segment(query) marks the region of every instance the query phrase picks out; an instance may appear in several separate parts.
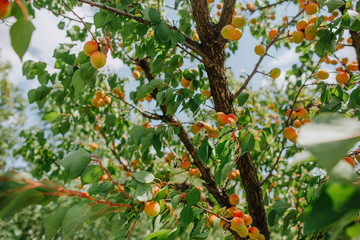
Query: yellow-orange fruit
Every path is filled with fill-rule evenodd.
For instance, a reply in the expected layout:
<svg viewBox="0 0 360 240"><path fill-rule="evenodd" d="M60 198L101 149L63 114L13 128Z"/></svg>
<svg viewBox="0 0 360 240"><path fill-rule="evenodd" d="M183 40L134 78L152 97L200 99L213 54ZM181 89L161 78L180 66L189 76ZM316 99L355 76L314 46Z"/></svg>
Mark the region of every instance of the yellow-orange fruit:
<svg viewBox="0 0 360 240"><path fill-rule="evenodd" d="M257 23L257 19L256 18L252 18L250 21L251 24L255 25Z"/></svg>
<svg viewBox="0 0 360 240"><path fill-rule="evenodd" d="M181 84L184 88L188 88L190 83L190 81L184 78L181 79Z"/></svg>
<svg viewBox="0 0 360 240"><path fill-rule="evenodd" d="M201 175L201 173L199 169L191 169L192 171L192 176L196 178L199 178Z"/></svg>
<svg viewBox="0 0 360 240"><path fill-rule="evenodd" d="M328 79L329 77L329 72L326 70L319 70L317 74L317 78L323 80Z"/></svg>
<svg viewBox="0 0 360 240"><path fill-rule="evenodd" d="M225 213L225 217L228 218L229 218L233 217L233 213L238 209L235 207L231 207L227 209Z"/></svg>
<svg viewBox="0 0 360 240"><path fill-rule="evenodd" d="M218 10L217 12L217 16L219 16L220 18L221 14L221 10Z"/></svg>
<svg viewBox="0 0 360 240"><path fill-rule="evenodd" d="M220 9L224 6L223 5L222 3L218 3L217 5L217 9L221 10Z"/></svg>
<svg viewBox="0 0 360 240"><path fill-rule="evenodd" d="M132 74L135 79L139 79L141 75L139 71L135 70L135 72L134 70Z"/></svg>
<svg viewBox="0 0 360 240"><path fill-rule="evenodd" d="M271 40L277 35L279 31L277 29L273 29L269 32L268 36L270 40Z"/></svg>
<svg viewBox="0 0 360 240"><path fill-rule="evenodd" d="M240 210L235 210L233 214L234 219L236 217L243 218L244 217L244 213Z"/></svg>
<svg viewBox="0 0 360 240"><path fill-rule="evenodd" d="M100 107L104 104L103 99L99 98L94 98L93 100L92 98L91 105L93 105L95 107Z"/></svg>
<svg viewBox="0 0 360 240"><path fill-rule="evenodd" d="M296 132L293 128L289 127L286 127L283 132L284 137L288 139L291 139L295 137L297 133Z"/></svg>
<svg viewBox="0 0 360 240"><path fill-rule="evenodd" d="M222 34L223 38L228 39L234 38L233 37L235 34L235 27L233 25L229 24L227 25L226 25L222 28L221 32L221 36Z"/></svg>
<svg viewBox="0 0 360 240"><path fill-rule="evenodd" d="M296 116L299 118L306 118L308 116L308 112L306 108L302 107L299 107L295 112Z"/></svg>
<svg viewBox="0 0 360 240"><path fill-rule="evenodd" d="M305 35L308 35L315 36L315 35L317 31L317 30L314 26L316 25L313 23L309 24L308 24L305 29Z"/></svg>
<svg viewBox="0 0 360 240"><path fill-rule="evenodd" d="M246 23L246 18L244 16L240 15L239 16L235 16L232 20L232 24L235 28L239 28L243 27Z"/></svg>
<svg viewBox="0 0 360 240"><path fill-rule="evenodd" d="M213 226L214 221L218 218L214 215L210 215L207 219L207 221L206 222L208 227L210 228L214 227Z"/></svg>
<svg viewBox="0 0 360 240"><path fill-rule="evenodd" d="M291 116L290 113L291 109L287 110L285 114L288 118L290 114L290 119L295 119L296 117L296 115L294 111L291 112Z"/></svg>
<svg viewBox="0 0 360 240"><path fill-rule="evenodd" d="M233 114L229 114L227 115L229 123L234 126L235 124L236 126L237 121L237 117Z"/></svg>
<svg viewBox="0 0 360 240"><path fill-rule="evenodd" d="M275 68L271 70L269 75L270 75L271 78L275 79L279 77L281 73L281 70L279 68Z"/></svg>
<svg viewBox="0 0 360 240"><path fill-rule="evenodd" d="M318 16L313 16L315 17L310 18L308 22L308 24L314 23L315 24L318 18Z"/></svg>
<svg viewBox="0 0 360 240"><path fill-rule="evenodd" d="M204 95L208 100L211 96L211 92L208 90L204 90L203 92L202 90L202 95Z"/></svg>
<svg viewBox="0 0 360 240"><path fill-rule="evenodd" d="M196 123L194 124L190 127L190 131L194 134L198 133L201 129L201 126L197 126L199 125Z"/></svg>
<svg viewBox="0 0 360 240"><path fill-rule="evenodd" d="M92 143L90 146L92 150L96 150L98 147L99 146L95 143Z"/></svg>
<svg viewBox="0 0 360 240"><path fill-rule="evenodd" d="M95 92L95 97L98 98L104 98L105 96L105 92L102 90L98 90L100 91Z"/></svg>
<svg viewBox="0 0 360 240"><path fill-rule="evenodd" d="M145 101L146 99L149 103L153 98L151 94L149 94L145 97Z"/></svg>
<svg viewBox="0 0 360 240"><path fill-rule="evenodd" d="M305 7L305 13L309 15L313 15L313 14L317 13L318 9L318 5L316 3L312 2L308 3Z"/></svg>
<svg viewBox="0 0 360 240"><path fill-rule="evenodd" d="M345 157L344 160L349 163L352 167L355 167L356 163L354 158L352 157Z"/></svg>
<svg viewBox="0 0 360 240"><path fill-rule="evenodd" d="M100 51L99 50L98 44L94 41L89 41L85 43L83 49L84 53L89 56L96 51Z"/></svg>
<svg viewBox="0 0 360 240"><path fill-rule="evenodd" d="M233 230L238 232L239 231L240 231L246 227L243 219L238 217L236 217L232 219L230 228Z"/></svg>
<svg viewBox="0 0 360 240"><path fill-rule="evenodd" d="M298 21L296 25L297 30L300 31L305 29L308 24L308 21L306 19L302 19Z"/></svg>
<svg viewBox="0 0 360 240"><path fill-rule="evenodd" d="M214 2L214 0L207 0L208 5L209 4Z"/></svg>
<svg viewBox="0 0 360 240"><path fill-rule="evenodd" d="M185 171L189 170L189 169L191 165L192 164L188 161L184 161L182 164L181 168L184 170L187 170Z"/></svg>
<svg viewBox="0 0 360 240"><path fill-rule="evenodd" d="M300 128L298 127L302 126L302 124L303 124L301 120L297 119L293 122L293 126L296 128Z"/></svg>
<svg viewBox="0 0 360 240"><path fill-rule="evenodd" d="M350 66L350 70L353 71L358 71L359 70L358 63L352 63Z"/></svg>
<svg viewBox="0 0 360 240"><path fill-rule="evenodd" d="M257 55L261 55L260 56L265 54L266 53L266 49L264 45L260 44L256 46L254 50Z"/></svg>
<svg viewBox="0 0 360 240"><path fill-rule="evenodd" d="M348 83L348 82L350 78L349 74L347 72L343 71L342 72L338 72L336 76L336 81L341 84L345 84Z"/></svg>
<svg viewBox="0 0 360 240"><path fill-rule="evenodd" d="M182 158L183 161L188 161L189 159L189 154L187 153L183 153Z"/></svg>
<svg viewBox="0 0 360 240"><path fill-rule="evenodd" d="M301 43L304 39L304 33L301 31L296 31L293 33L292 40L293 42L297 44Z"/></svg>
<svg viewBox="0 0 360 240"><path fill-rule="evenodd" d="M254 3L247 3L247 9L248 9L252 11L256 9L256 7Z"/></svg>
<svg viewBox="0 0 360 240"><path fill-rule="evenodd" d="M111 102L111 98L109 96L105 96L103 99L103 102L106 104L110 104Z"/></svg>
<svg viewBox="0 0 360 240"><path fill-rule="evenodd" d="M105 54L98 51L96 51L92 53L90 57L90 61L92 66L97 69L104 67L106 63L107 56Z"/></svg>
<svg viewBox="0 0 360 240"><path fill-rule="evenodd" d="M251 216L247 214L245 214L243 220L244 218L245 225L248 226L252 224L252 220L253 221Z"/></svg>
<svg viewBox="0 0 360 240"><path fill-rule="evenodd" d="M233 41L237 41L241 39L243 33L242 32L240 29L235 29L235 33L233 37L230 39Z"/></svg>
<svg viewBox="0 0 360 240"><path fill-rule="evenodd" d="M247 230L249 230L249 235L250 239L257 239L260 233L259 229L253 226L254 227L251 227Z"/></svg>
<svg viewBox="0 0 360 240"><path fill-rule="evenodd" d="M196 90L196 86L194 85L194 81L192 81L194 80L190 81L189 85L189 89L192 91L195 91Z"/></svg>
<svg viewBox="0 0 360 240"><path fill-rule="evenodd" d="M99 124L96 124L95 129L98 131L102 130L101 129L101 124L97 123Z"/></svg>
<svg viewBox="0 0 360 240"><path fill-rule="evenodd" d="M160 212L160 206L158 202L154 202L154 204L152 201L148 202L145 204L144 212L145 210L146 215L150 216L148 217L153 217L157 216Z"/></svg>
<svg viewBox="0 0 360 240"><path fill-rule="evenodd" d="M238 204L239 203L239 199L238 195L234 194L231 194L229 198L229 203L234 206Z"/></svg>
<svg viewBox="0 0 360 240"><path fill-rule="evenodd" d="M311 122L311 119L307 118L306 118L302 120L302 125L306 124L307 123Z"/></svg>
<svg viewBox="0 0 360 240"><path fill-rule="evenodd" d="M236 173L234 171L230 171L230 172L227 177L229 180L235 180L236 178Z"/></svg>
<svg viewBox="0 0 360 240"><path fill-rule="evenodd" d="M229 123L229 119L227 115L221 112L218 112L217 114L216 112L215 119L217 122L219 126L223 126Z"/></svg>

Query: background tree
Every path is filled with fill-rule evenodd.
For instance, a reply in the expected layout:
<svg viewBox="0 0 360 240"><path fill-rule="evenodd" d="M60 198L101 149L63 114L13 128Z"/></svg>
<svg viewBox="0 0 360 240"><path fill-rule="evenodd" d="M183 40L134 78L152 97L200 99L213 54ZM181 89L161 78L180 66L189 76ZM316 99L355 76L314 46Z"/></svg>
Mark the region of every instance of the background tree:
<svg viewBox="0 0 360 240"><path fill-rule="evenodd" d="M336 51L352 46L358 52L359 13L355 4L336 0L314 2L300 1L288 1L247 3L233 0L218 2L207 0L173 1L171 6L163 1L92 1L88 0L62 1L34 1L26 6L22 1L0 2L18 20L9 28L14 49L21 59L29 44L34 27L30 21L35 15L34 8L66 17L57 27L64 30L67 21L78 22L66 32L74 43L61 45L54 50L55 71L49 73L46 62L27 61L23 65L23 74L29 79L37 79L41 86L28 92L29 103L36 103L46 124L44 128L24 130L21 134L26 144L13 152L33 164L32 175L15 172L6 172L1 176L0 217L9 217L16 211L31 204L62 203L64 196L71 197L44 220L44 233L47 239L54 237L61 228L63 238L71 238L81 226L102 217L111 225L111 238L142 238L144 214L154 218L146 239L204 238L208 237L266 239L286 238L349 239L358 235L359 194L357 149L352 148L359 139L360 133L357 121L350 118L358 118L359 92L357 79L358 59L338 58ZM259 57L251 72L238 78L226 67L226 59L240 53L238 40L242 37L244 28L249 28L251 34L258 42L254 50ZM296 51L302 54L299 59L285 75L283 86L274 82L281 74L281 66L273 69L261 69L263 61L273 48L287 48L297 44ZM132 70L136 85L127 78L99 70L105 66L110 55L121 60ZM93 24L85 23L73 7L94 6ZM252 90L248 85L258 73L271 81L265 89ZM300 9L292 16L288 16L286 11L275 13L275 9L284 3ZM84 42L88 35L93 39L85 43L82 52L73 53L72 49L78 41ZM173 22L166 17L168 8L177 13ZM319 69L330 63L337 66L335 70ZM275 16L284 20L278 25L271 23ZM81 189L86 185L86 190L72 190L71 183ZM9 13L5 10L0 17L7 18ZM320 113L338 111L338 115ZM349 32L346 42L343 37Z"/></svg>

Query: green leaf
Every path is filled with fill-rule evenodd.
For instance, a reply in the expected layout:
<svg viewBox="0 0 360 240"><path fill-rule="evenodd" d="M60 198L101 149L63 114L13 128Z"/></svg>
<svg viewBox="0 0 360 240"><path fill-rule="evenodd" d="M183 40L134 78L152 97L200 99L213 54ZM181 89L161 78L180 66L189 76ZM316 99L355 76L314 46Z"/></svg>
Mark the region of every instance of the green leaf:
<svg viewBox="0 0 360 240"><path fill-rule="evenodd" d="M166 186L166 187L157 192L154 198L154 201L158 201L167 197L168 196L168 192L169 192L168 186Z"/></svg>
<svg viewBox="0 0 360 240"><path fill-rule="evenodd" d="M359 139L360 133L360 129L358 121L333 114L327 113L329 114L321 114L315 117L312 122L301 127L297 141L302 146L306 148L316 157L319 162L319 166L328 170L335 166L339 160L346 156L348 152Z"/></svg>
<svg viewBox="0 0 360 240"><path fill-rule="evenodd" d="M152 198L153 193L153 189L152 184L148 183L149 184L142 183L138 183L136 187L135 196L134 196L137 200L142 201L147 201Z"/></svg>
<svg viewBox="0 0 360 240"><path fill-rule="evenodd" d="M55 111L53 111L45 113L42 119L43 120L50 122L52 122L57 119L58 115L59 114Z"/></svg>
<svg viewBox="0 0 360 240"><path fill-rule="evenodd" d="M62 221L69 208L65 207L61 207L63 208L59 208L49 214L45 219L43 224L44 228L45 234L46 239L52 239L57 233L61 227L62 225Z"/></svg>
<svg viewBox="0 0 360 240"><path fill-rule="evenodd" d="M86 82L85 81L82 77L82 73L80 69L79 69L75 71L72 78L72 82L74 87L75 92L79 94L81 94L82 93L85 86L86 86Z"/></svg>
<svg viewBox="0 0 360 240"><path fill-rule="evenodd" d="M64 239L72 239L73 235L81 228L86 221L91 215L92 211L91 212L91 207L87 204L77 204L70 208L67 212L62 222L62 235Z"/></svg>
<svg viewBox="0 0 360 240"><path fill-rule="evenodd" d="M28 20L23 19L25 18L20 18L16 23L11 26L10 30L11 42L14 49L17 54L22 61L23 56L28 48L31 39L32 33L35 29L34 25Z"/></svg>
<svg viewBox="0 0 360 240"><path fill-rule="evenodd" d="M153 62L152 60L150 63L150 67L151 71L152 74L156 74L161 72L165 62L165 59L161 57L156 58ZM154 81L153 79L151 82Z"/></svg>
<svg viewBox="0 0 360 240"><path fill-rule="evenodd" d="M94 165L88 165L84 170L81 175L81 182L84 184L90 184L98 181L100 177L101 176L103 175L103 171L100 166Z"/></svg>
<svg viewBox="0 0 360 240"><path fill-rule="evenodd" d="M102 12L97 12L94 16L94 24L96 28L100 28L105 24L106 18L106 14Z"/></svg>
<svg viewBox="0 0 360 240"><path fill-rule="evenodd" d="M148 83L138 88L137 91L135 100L139 100L144 98L156 88L162 85L163 85L164 82L163 81L158 79L153 79L155 80L152 80Z"/></svg>
<svg viewBox="0 0 360 240"><path fill-rule="evenodd" d="M193 188L188 194L186 197L186 204L189 206L194 205L198 202L200 201L200 192L197 188Z"/></svg>
<svg viewBox="0 0 360 240"><path fill-rule="evenodd" d="M249 130L245 135L241 141L241 155L245 154L247 152L253 148L255 144L255 139L253 135Z"/></svg>
<svg viewBox="0 0 360 240"><path fill-rule="evenodd" d="M286 210L290 207L292 206L286 201L281 199L276 201L273 207L273 209L276 213L277 214L280 216L282 216Z"/></svg>
<svg viewBox="0 0 360 240"><path fill-rule="evenodd" d="M148 14L149 20L152 24L156 24L160 23L161 19L160 20L161 15L159 11L153 8L151 8L148 10Z"/></svg>
<svg viewBox="0 0 360 240"><path fill-rule="evenodd" d="M84 149L82 148L68 155L64 158L62 160L58 161L59 164L65 168L64 179L65 183L69 179L73 179L80 176L86 167L91 161L90 154Z"/></svg>
<svg viewBox="0 0 360 240"><path fill-rule="evenodd" d="M194 213L191 207L184 207L181 212L180 215L180 221L185 224L188 224L192 222L194 218Z"/></svg>
<svg viewBox="0 0 360 240"><path fill-rule="evenodd" d="M141 171L137 172L132 174L132 175L135 179L136 180L141 183L151 183L154 179L155 178L153 174L149 172L144 171Z"/></svg>
<svg viewBox="0 0 360 240"><path fill-rule="evenodd" d="M130 131L131 140L132 140L136 147L140 145L140 142L143 135L145 131L145 127L143 126L134 126Z"/></svg>
<svg viewBox="0 0 360 240"><path fill-rule="evenodd" d="M248 94L250 93L242 92L238 95L238 98L237 96L239 106L243 106L248 99L250 95Z"/></svg>
<svg viewBox="0 0 360 240"><path fill-rule="evenodd" d="M151 141L155 132L155 129L153 128L146 128L143 135L142 134L141 141L141 149L142 153L143 153L148 150L149 146L151 145Z"/></svg>
<svg viewBox="0 0 360 240"><path fill-rule="evenodd" d="M161 230L157 231L148 235L145 239L146 240L156 239L157 240L166 240L167 238L167 237L171 231L169 230Z"/></svg>
<svg viewBox="0 0 360 240"><path fill-rule="evenodd" d="M211 153L211 148L208 142L208 139L204 139L203 143L201 145L198 150L198 154L199 158L203 164L206 164L208 160L209 156L209 153Z"/></svg>
<svg viewBox="0 0 360 240"><path fill-rule="evenodd" d="M161 41L163 43L165 43L169 41L170 37L170 31L169 26L165 23L160 23L156 29L156 33L158 37Z"/></svg>
<svg viewBox="0 0 360 240"><path fill-rule="evenodd" d="M191 80L195 80L195 76L194 75L189 69L185 69L183 72L183 77L188 80L191 81Z"/></svg>
<svg viewBox="0 0 360 240"><path fill-rule="evenodd" d="M328 10L330 13L344 5L346 3L342 0L328 0L323 4L326 5L328 8Z"/></svg>

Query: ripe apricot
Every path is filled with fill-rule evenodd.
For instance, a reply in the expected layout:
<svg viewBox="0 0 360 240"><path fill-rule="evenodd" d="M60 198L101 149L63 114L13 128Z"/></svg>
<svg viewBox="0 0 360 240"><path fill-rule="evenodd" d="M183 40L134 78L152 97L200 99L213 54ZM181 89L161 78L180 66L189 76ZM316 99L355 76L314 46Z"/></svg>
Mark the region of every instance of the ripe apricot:
<svg viewBox="0 0 360 240"><path fill-rule="evenodd" d="M236 179L236 175L234 171L230 171L230 172L227 177L229 180L235 180Z"/></svg>
<svg viewBox="0 0 360 240"><path fill-rule="evenodd" d="M251 216L247 214L245 214L243 220L244 218L245 225L248 226L252 224L252 220L253 221Z"/></svg>
<svg viewBox="0 0 360 240"><path fill-rule="evenodd" d="M234 219L236 217L243 218L244 217L244 213L240 210L235 210L233 214Z"/></svg>
<svg viewBox="0 0 360 240"><path fill-rule="evenodd" d="M105 96L105 92L102 90L100 90L96 92L95 95L96 98L104 98Z"/></svg>
<svg viewBox="0 0 360 240"><path fill-rule="evenodd" d="M192 171L192 176L196 178L199 178L201 175L201 173L199 169L191 169Z"/></svg>
<svg viewBox="0 0 360 240"><path fill-rule="evenodd" d="M234 194L231 194L229 198L229 203L234 206L238 204L239 203L239 199L238 195Z"/></svg>
<svg viewBox="0 0 360 240"><path fill-rule="evenodd" d="M296 25L297 30L300 31L305 29L308 24L308 21L306 19L302 19L298 21Z"/></svg>
<svg viewBox="0 0 360 240"><path fill-rule="evenodd" d="M227 115L221 112L218 112L217 114L216 112L215 119L217 122L219 126L223 126L229 123L229 119Z"/></svg>
<svg viewBox="0 0 360 240"><path fill-rule="evenodd" d="M135 72L134 70L132 74L135 79L139 79L141 75L139 71L135 70Z"/></svg>
<svg viewBox="0 0 360 240"><path fill-rule="evenodd" d="M204 90L203 92L202 90L202 95L204 95L208 100L211 96L211 92L208 90Z"/></svg>
<svg viewBox="0 0 360 240"><path fill-rule="evenodd" d="M290 119L295 119L296 117L296 115L294 111L291 112L291 116L290 113L291 109L287 110L285 114L288 118L290 114Z"/></svg>
<svg viewBox="0 0 360 240"><path fill-rule="evenodd" d="M347 72L343 71L339 72L338 72L336 76L336 81L341 84L345 84L348 83L348 82L350 78L349 74Z"/></svg>
<svg viewBox="0 0 360 240"><path fill-rule="evenodd" d="M243 27L246 23L246 18L244 16L240 15L239 16L235 16L232 20L232 24L235 28L239 28Z"/></svg>
<svg viewBox="0 0 360 240"><path fill-rule="evenodd" d="M218 218L214 215L210 215L207 219L207 221L206 222L208 227L210 228L214 227L213 226L214 221Z"/></svg>
<svg viewBox="0 0 360 240"><path fill-rule="evenodd" d="M301 31L296 31L293 33L292 40L293 42L297 44L301 43L304 39L304 33Z"/></svg>
<svg viewBox="0 0 360 240"><path fill-rule="evenodd" d="M317 13L318 9L318 5L316 3L312 2L308 3L305 7L305 13L309 15L313 15L313 14Z"/></svg>
<svg viewBox="0 0 360 240"><path fill-rule="evenodd" d="M104 103L102 98L94 98L93 100L92 98L91 105L93 105L95 107L101 107Z"/></svg>
<svg viewBox="0 0 360 240"><path fill-rule="evenodd" d="M7 0L0 0L0 19L3 19L9 16L10 15L11 7L11 3Z"/></svg>
<svg viewBox="0 0 360 240"><path fill-rule="evenodd" d="M230 39L233 41L237 41L241 39L243 33L242 32L240 29L235 29L235 33L233 37Z"/></svg>
<svg viewBox="0 0 360 240"><path fill-rule="evenodd" d="M349 163L352 167L355 167L356 163L354 159L355 158L348 156L350 157L345 157L344 160Z"/></svg>
<svg viewBox="0 0 360 240"><path fill-rule="evenodd" d="M256 46L254 50L257 55L261 55L260 56L265 54L266 53L266 49L264 45L260 44Z"/></svg>
<svg viewBox="0 0 360 240"><path fill-rule="evenodd" d="M318 16L313 16L315 17L310 18L308 22L308 24L314 23L315 24L317 22L318 18Z"/></svg>
<svg viewBox="0 0 360 240"><path fill-rule="evenodd" d="M93 143L90 145L91 149L95 151L98 147L99 146L95 143Z"/></svg>
<svg viewBox="0 0 360 240"><path fill-rule="evenodd" d="M109 96L105 96L103 99L103 102L106 104L110 104L111 102L111 98Z"/></svg>
<svg viewBox="0 0 360 240"><path fill-rule="evenodd" d="M217 9L220 9L218 10L222 9L223 5L222 3L218 3L217 5Z"/></svg>
<svg viewBox="0 0 360 240"><path fill-rule="evenodd" d="M189 169L191 165L192 164L188 161L184 161L182 164L181 168L184 170L187 170L185 171L189 170Z"/></svg>
<svg viewBox="0 0 360 240"><path fill-rule="evenodd" d="M207 3L210 4L214 2L214 0L207 0Z"/></svg>
<svg viewBox="0 0 360 240"><path fill-rule="evenodd" d="M302 107L299 107L295 112L297 117L302 118L306 118L308 116L308 112L306 108Z"/></svg>
<svg viewBox="0 0 360 240"><path fill-rule="evenodd" d="M239 231L246 227L245 224L244 220L243 219L238 217L234 217L231 222L231 224L230 228L235 231Z"/></svg>
<svg viewBox="0 0 360 240"><path fill-rule="evenodd" d="M181 84L184 88L188 88L190 83L190 81L184 78L181 79Z"/></svg>
<svg viewBox="0 0 360 240"><path fill-rule="evenodd" d="M148 217L153 217L157 216L160 212L160 206L158 202L154 202L154 204L152 201L148 202L145 204L144 212L145 210L146 215L150 216Z"/></svg>
<svg viewBox="0 0 360 240"><path fill-rule="evenodd" d="M316 25L313 23L309 24L308 24L305 29L305 35L309 35L314 36L312 35L316 36L315 35L317 31L317 30L314 26Z"/></svg>
<svg viewBox="0 0 360 240"><path fill-rule="evenodd" d="M247 3L247 9L251 11L253 11L257 8L256 7L254 3Z"/></svg>
<svg viewBox="0 0 360 240"><path fill-rule="evenodd" d="M329 71L325 70L319 70L317 74L317 78L323 80L328 79L329 75Z"/></svg>
<svg viewBox="0 0 360 240"><path fill-rule="evenodd" d="M84 53L88 56L92 56L90 55L96 51L100 51L99 50L98 44L94 41L89 41L85 43L83 49Z"/></svg>
<svg viewBox="0 0 360 240"><path fill-rule="evenodd" d="M286 127L283 132L284 137L288 139L291 139L295 137L297 133L296 132L293 128L289 127Z"/></svg>
<svg viewBox="0 0 360 240"><path fill-rule="evenodd" d="M99 51L96 51L92 53L90 57L90 61L93 67L97 69L104 67L104 66L106 63L107 56Z"/></svg>
<svg viewBox="0 0 360 240"><path fill-rule="evenodd" d="M194 124L190 127L190 131L194 134L198 133L201 129L201 126L197 126L199 125L196 123Z"/></svg>
<svg viewBox="0 0 360 240"><path fill-rule="evenodd" d="M303 124L301 120L297 119L293 122L293 126L296 128L300 128L298 127L302 126L302 124Z"/></svg>
<svg viewBox="0 0 360 240"><path fill-rule="evenodd" d="M231 207L227 209L225 213L225 217L228 218L229 218L233 217L233 213L238 209L235 207Z"/></svg>
<svg viewBox="0 0 360 240"><path fill-rule="evenodd" d="M249 235L250 239L257 239L260 233L259 229L253 226L254 227L251 227L247 230L249 230Z"/></svg>
<svg viewBox="0 0 360 240"><path fill-rule="evenodd" d="M278 30L277 29L273 29L269 32L268 36L271 41L278 33Z"/></svg>
<svg viewBox="0 0 360 240"><path fill-rule="evenodd" d="M226 25L222 28L221 32L221 36L222 34L223 38L228 39L234 38L233 37L235 34L235 27L233 25L229 24L227 25Z"/></svg>
<svg viewBox="0 0 360 240"><path fill-rule="evenodd" d="M245 227L241 229L238 233L241 238L246 238L248 236L249 232L248 233L248 229L245 225Z"/></svg>
<svg viewBox="0 0 360 240"><path fill-rule="evenodd" d="M281 73L281 70L278 68L273 68L270 72L269 74L271 78L275 79L279 77Z"/></svg>

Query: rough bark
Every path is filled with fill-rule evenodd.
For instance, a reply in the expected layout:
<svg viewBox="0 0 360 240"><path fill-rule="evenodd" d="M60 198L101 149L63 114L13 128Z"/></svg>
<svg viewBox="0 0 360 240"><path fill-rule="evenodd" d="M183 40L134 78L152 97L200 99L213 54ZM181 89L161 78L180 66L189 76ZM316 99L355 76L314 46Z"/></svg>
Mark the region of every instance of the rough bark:
<svg viewBox="0 0 360 240"><path fill-rule="evenodd" d="M201 41L200 48L212 61L211 63L207 62L204 64L208 75L212 97L214 102L215 111L227 114L234 113L234 110L232 104L233 98L229 90L225 67L225 48L226 40L222 38L220 31L224 25L231 23L232 16L235 6L235 0L228 0L224 1L224 10L222 13L220 21L217 25L209 22L207 7L204 7L206 0L193 0L191 1L194 19L197 25L197 30ZM258 227L268 240L269 238L269 232L266 218L266 214L263 202L263 196L259 181L257 176L257 172L249 152L248 154L243 155L237 163L237 166L240 171L241 179L245 189L247 203L248 205L250 214L254 221L254 226Z"/></svg>
<svg viewBox="0 0 360 240"><path fill-rule="evenodd" d="M352 40L353 40L352 45L355 49L357 57L358 62L360 63L360 33L359 33L355 31L350 31L351 36Z"/></svg>

